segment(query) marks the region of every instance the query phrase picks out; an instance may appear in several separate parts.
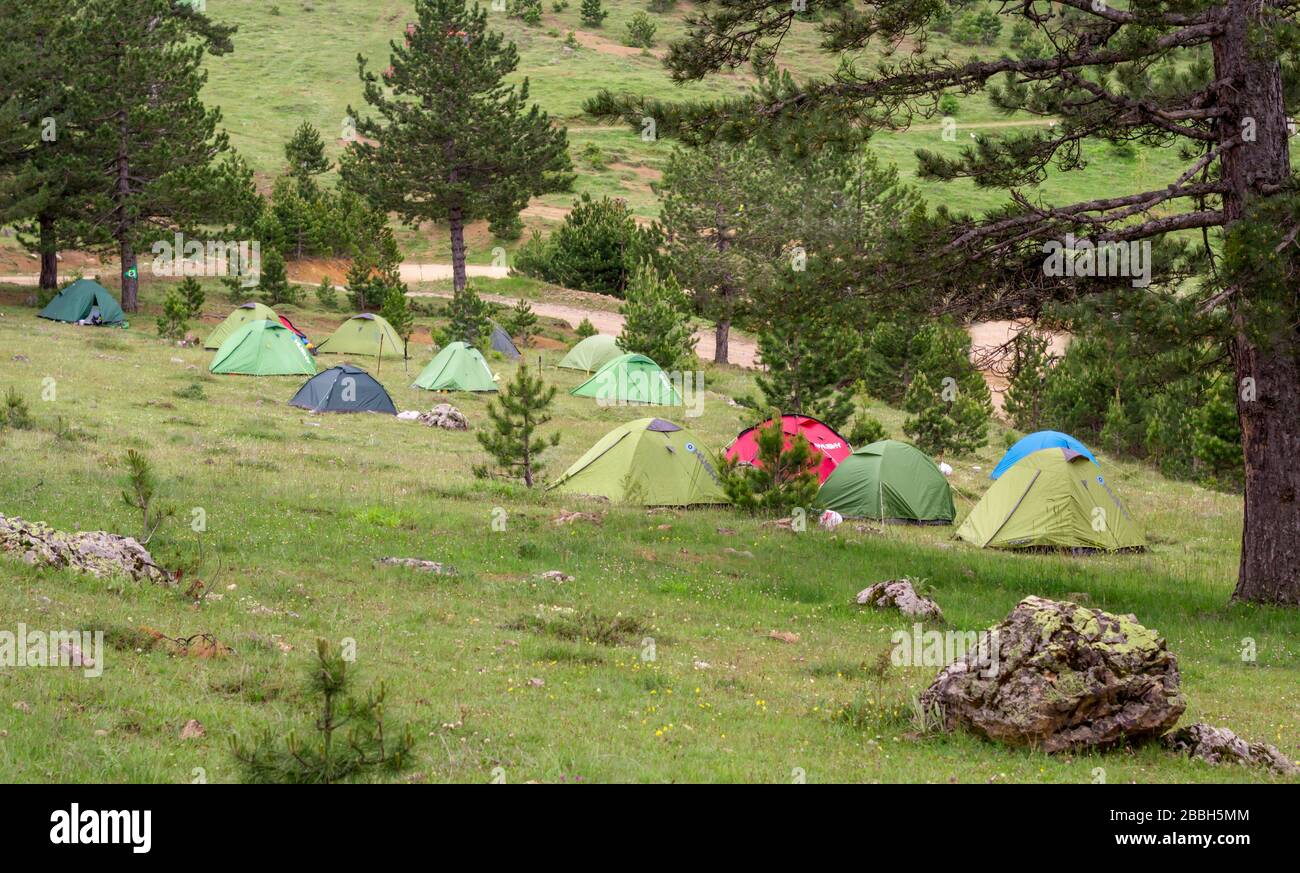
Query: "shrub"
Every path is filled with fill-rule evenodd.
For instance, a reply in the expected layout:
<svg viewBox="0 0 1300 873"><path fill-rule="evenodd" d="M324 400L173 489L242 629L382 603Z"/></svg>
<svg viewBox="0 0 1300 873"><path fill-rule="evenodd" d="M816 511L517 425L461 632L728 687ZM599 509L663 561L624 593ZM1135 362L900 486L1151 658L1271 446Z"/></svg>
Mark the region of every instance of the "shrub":
<svg viewBox="0 0 1300 873"><path fill-rule="evenodd" d="M655 24L644 11L636 11L626 25L626 33L623 44L634 47L649 48L655 44L655 35L657 28Z"/></svg>
<svg viewBox="0 0 1300 873"><path fill-rule="evenodd" d="M584 317L577 327L576 332L577 336L582 339L597 335L598 331L589 319Z"/></svg>
<svg viewBox="0 0 1300 873"><path fill-rule="evenodd" d="M646 355L666 370L683 371L692 367L696 340L691 329L689 298L673 277L662 278L650 262L645 260L638 268L627 288L626 301L618 310L625 318L623 329L617 340L619 347L626 352Z"/></svg>
<svg viewBox="0 0 1300 873"><path fill-rule="evenodd" d="M730 457L723 464L721 475L724 491L737 509L753 513L784 514L795 508L812 506L819 486L816 470L819 460L808 441L800 435L791 440L790 448L786 448L780 413L774 410L769 421L759 427L756 436L758 451L755 465L742 464Z"/></svg>
<svg viewBox="0 0 1300 873"><path fill-rule="evenodd" d="M602 8L601 0L582 0L580 7L580 16L582 23L592 27L600 27L607 16L608 12Z"/></svg>
<svg viewBox="0 0 1300 873"><path fill-rule="evenodd" d="M181 339L188 330L190 313L189 307L185 299L178 290L173 288L168 290L163 303L163 313L156 318L156 324L159 336L165 339Z"/></svg>

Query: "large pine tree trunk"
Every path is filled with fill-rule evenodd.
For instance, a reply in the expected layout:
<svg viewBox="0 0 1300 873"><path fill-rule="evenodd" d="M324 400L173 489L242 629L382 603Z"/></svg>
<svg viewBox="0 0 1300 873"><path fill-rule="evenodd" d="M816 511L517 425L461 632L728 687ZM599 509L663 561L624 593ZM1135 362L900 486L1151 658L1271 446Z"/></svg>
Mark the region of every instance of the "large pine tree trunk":
<svg viewBox="0 0 1300 873"><path fill-rule="evenodd" d="M1239 577L1233 599L1261 603L1300 604L1300 429L1300 345L1295 336L1276 333L1263 339L1251 330L1247 307L1253 292L1248 283L1235 289L1231 304L1237 331L1233 349L1245 468L1245 511ZM1233 110L1221 120L1221 141L1240 136L1240 144L1223 152L1222 174L1225 185L1224 208L1230 234L1234 222L1244 217L1250 197L1267 193L1290 177L1287 120L1283 102L1281 69L1276 57L1252 44L1249 31L1260 22L1266 0L1229 0L1225 31L1213 44L1220 104Z"/></svg>
<svg viewBox="0 0 1300 873"><path fill-rule="evenodd" d="M41 265L39 287L45 290L55 290L58 286L58 272L57 241L54 231L54 219L50 216L43 214L38 217L40 259Z"/></svg>
<svg viewBox="0 0 1300 873"><path fill-rule="evenodd" d="M714 362L724 364L729 362L729 335L731 324L730 318L721 318L716 322L715 333L715 351Z"/></svg>
<svg viewBox="0 0 1300 873"><path fill-rule="evenodd" d="M138 307L138 270L132 237L133 227L128 206L131 194L130 183L129 131L126 113L123 109L119 114L119 134L118 153L116 157L115 214L114 235L119 245L120 255L121 280L120 301L125 312L135 312Z"/></svg>
<svg viewBox="0 0 1300 873"><path fill-rule="evenodd" d="M460 206L450 208L449 219L453 276L453 290L457 293L463 291L467 282L465 264L466 252L464 238L464 218Z"/></svg>

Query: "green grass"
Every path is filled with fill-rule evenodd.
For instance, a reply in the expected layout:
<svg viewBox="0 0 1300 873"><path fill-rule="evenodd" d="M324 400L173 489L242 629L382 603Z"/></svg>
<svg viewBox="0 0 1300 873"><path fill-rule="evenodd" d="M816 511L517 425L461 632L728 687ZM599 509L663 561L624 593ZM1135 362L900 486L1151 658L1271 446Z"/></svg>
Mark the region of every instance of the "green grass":
<svg viewBox="0 0 1300 873"><path fill-rule="evenodd" d="M139 521L119 498L124 452L135 447L149 456L178 515L150 546L169 567L197 559L191 508L207 511L206 548L225 564L215 596L199 609L175 590L37 569L0 557L0 609L5 627L105 629L112 639L101 679L57 669L0 670L0 781L189 781L198 767L214 782L238 777L226 747L230 735L301 724L307 716L300 681L318 637L357 640L359 683L386 682L391 719L413 724L419 743L415 779L484 782L501 766L508 781L789 781L798 767L813 781L1089 781L1098 765L1112 782L1263 780L1260 773L1181 760L1154 748L1076 756L1007 749L966 736L917 736L909 718L910 699L933 679L934 668L873 670L893 631L911 622L849 605L853 594L873 581L904 575L924 578L956 630L987 628L1027 595L1086 598L1084 604L1134 615L1166 636L1179 661L1189 706L1185 719L1222 723L1300 758L1300 613L1229 605L1240 530L1241 500L1162 478L1137 465L1105 459L1111 480L1154 538L1149 554L1086 558L983 552L956 541L947 528L786 532L722 509L662 511L614 507L473 478L469 469L485 459L473 436L372 416L311 416L286 405L297 378L205 377L209 354L160 343L146 315L131 330L87 329L39 321L21 302L27 289L0 288L0 393L14 386L31 404L36 428L4 432L0 449L0 512L73 528L135 533ZM599 408L566 394L582 375L547 368L546 378L561 387L552 426L563 438L547 458L554 477L608 429L645 411ZM754 391L748 372L710 368L704 416L686 423L713 450L722 447L750 417L723 398ZM141 627L179 638L209 632L236 653L224 659L184 658L142 642ZM422 343L408 371L386 362L379 375L401 409L428 408L440 398L406 387L431 353ZM959 490L978 496L1003 441L997 432L976 457L952 459ZM389 554L450 563L458 575L439 577L375 564ZM319 338L342 317L303 307L293 320ZM450 396L476 428L485 425L485 398ZM552 524L561 508L603 512L601 523ZM208 728L204 739L181 741L178 731L192 717ZM901 414L874 407L894 436L900 436ZM1245 637L1256 641L1258 661L1245 664L1238 655ZM554 568L576 577L561 584L536 578ZM150 282L144 302L156 308L164 288ZM41 401L45 377L55 379L56 400ZM509 513L505 532L491 527L497 507ZM800 635L793 644L767 638L774 629ZM492 367L508 380L514 365L493 359ZM207 331L224 304L211 300Z"/></svg>

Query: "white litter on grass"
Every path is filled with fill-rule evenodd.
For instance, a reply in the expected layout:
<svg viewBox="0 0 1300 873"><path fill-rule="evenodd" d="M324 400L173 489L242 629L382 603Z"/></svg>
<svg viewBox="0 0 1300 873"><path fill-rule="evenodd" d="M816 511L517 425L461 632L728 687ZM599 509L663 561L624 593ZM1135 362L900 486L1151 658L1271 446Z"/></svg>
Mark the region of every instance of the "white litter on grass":
<svg viewBox="0 0 1300 873"><path fill-rule="evenodd" d="M421 414L419 410L406 410L398 413L396 417L400 420L417 420Z"/></svg>
<svg viewBox="0 0 1300 873"><path fill-rule="evenodd" d="M828 530L833 530L840 525L843 521L842 515L835 511L827 509L823 512L820 517L818 522L821 527Z"/></svg>
<svg viewBox="0 0 1300 873"><path fill-rule="evenodd" d="M953 472L953 468L945 462L940 462L938 466L939 470L946 476L950 476Z"/></svg>

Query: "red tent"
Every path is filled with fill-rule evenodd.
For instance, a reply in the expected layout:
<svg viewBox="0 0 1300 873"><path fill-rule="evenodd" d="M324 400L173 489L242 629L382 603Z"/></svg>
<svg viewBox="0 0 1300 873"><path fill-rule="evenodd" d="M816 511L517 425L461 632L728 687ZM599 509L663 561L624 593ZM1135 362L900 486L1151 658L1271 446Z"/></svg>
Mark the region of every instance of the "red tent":
<svg viewBox="0 0 1300 873"><path fill-rule="evenodd" d="M794 435L801 434L823 458L818 470L819 482L824 482L837 465L853 452L846 439L825 423L811 417L785 414L782 418L782 426L785 437L785 448L789 449ZM757 437L759 428L769 423L765 422L742 431L726 451L726 458L754 464L758 453Z"/></svg>
<svg viewBox="0 0 1300 873"><path fill-rule="evenodd" d="M279 320L282 325L296 335L301 342L305 345L311 345L308 337L292 323L289 319L282 315L278 315Z"/></svg>

